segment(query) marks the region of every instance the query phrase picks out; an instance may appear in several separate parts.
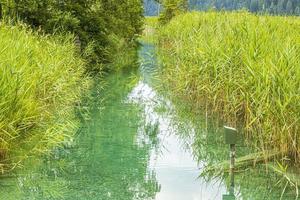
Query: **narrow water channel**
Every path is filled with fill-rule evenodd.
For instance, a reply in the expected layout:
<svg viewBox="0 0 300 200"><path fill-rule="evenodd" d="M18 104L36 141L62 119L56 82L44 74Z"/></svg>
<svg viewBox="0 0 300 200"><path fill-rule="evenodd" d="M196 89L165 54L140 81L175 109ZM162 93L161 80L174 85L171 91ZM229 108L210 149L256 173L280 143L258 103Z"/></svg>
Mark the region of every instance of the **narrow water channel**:
<svg viewBox="0 0 300 200"><path fill-rule="evenodd" d="M90 102L90 120L82 124L82 127L71 146L67 148L59 148L50 156L29 159L25 164L24 169L20 170L8 177L0 178L0 199L14 200L25 199L108 200L204 200L239 199L281 199L281 191L274 189L277 183L277 178L263 172L248 170L241 175L237 176L235 192L230 197L228 187L228 177L213 177L199 176L206 164L228 159L228 148L222 143L222 139L217 129L211 128L204 130L187 117L180 116L176 106L153 87L157 82L155 75L158 69L154 53L154 46L145 44L140 48L140 68L138 72L122 72L111 75L106 79L108 87L103 90L97 90L96 86L93 92L94 102ZM289 196L283 195L283 199L290 199ZM203 119L198 124L204 124ZM291 199L296 199L293 195Z"/></svg>

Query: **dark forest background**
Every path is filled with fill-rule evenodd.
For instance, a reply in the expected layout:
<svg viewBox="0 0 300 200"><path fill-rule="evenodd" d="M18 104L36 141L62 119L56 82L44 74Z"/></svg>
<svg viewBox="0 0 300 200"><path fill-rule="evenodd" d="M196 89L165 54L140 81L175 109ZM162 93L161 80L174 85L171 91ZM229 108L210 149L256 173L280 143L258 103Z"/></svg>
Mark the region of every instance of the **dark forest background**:
<svg viewBox="0 0 300 200"><path fill-rule="evenodd" d="M223 10L221 9L228 10L233 10L246 9L252 12L259 13L267 13L277 15L295 15L300 16L300 0L188 0L190 10L207 10L212 9ZM153 0L144 0L145 14L146 16L150 16L157 15L158 11L159 11L159 7L158 3Z"/></svg>

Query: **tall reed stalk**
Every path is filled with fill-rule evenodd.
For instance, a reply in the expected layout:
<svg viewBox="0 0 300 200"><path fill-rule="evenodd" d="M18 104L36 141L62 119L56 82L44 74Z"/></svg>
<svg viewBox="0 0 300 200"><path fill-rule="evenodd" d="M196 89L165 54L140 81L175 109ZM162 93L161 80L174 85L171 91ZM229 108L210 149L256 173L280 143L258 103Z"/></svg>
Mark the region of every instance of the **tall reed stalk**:
<svg viewBox="0 0 300 200"><path fill-rule="evenodd" d="M164 64L164 70L163 75L168 85L175 93L191 102L191 105L204 108L208 106L210 112L216 114L228 124L235 126L241 123L248 141L255 144L262 150L278 150L295 161L300 162L300 74L300 17L292 17L259 16L242 11L238 12L215 12L193 12L175 17L169 24L161 28L160 32L158 33L161 59Z"/></svg>
<svg viewBox="0 0 300 200"><path fill-rule="evenodd" d="M14 26L8 26L2 23L0 26L0 168L2 172L15 167L29 151L43 151L61 142L72 133L75 127L74 115L74 107L76 102L79 102L81 94L89 84L89 80L84 74L84 63L76 53L76 49L73 43L74 38L68 35L63 37L55 36L41 36L31 31L22 25ZM18 155L18 158L11 158L12 155Z"/></svg>

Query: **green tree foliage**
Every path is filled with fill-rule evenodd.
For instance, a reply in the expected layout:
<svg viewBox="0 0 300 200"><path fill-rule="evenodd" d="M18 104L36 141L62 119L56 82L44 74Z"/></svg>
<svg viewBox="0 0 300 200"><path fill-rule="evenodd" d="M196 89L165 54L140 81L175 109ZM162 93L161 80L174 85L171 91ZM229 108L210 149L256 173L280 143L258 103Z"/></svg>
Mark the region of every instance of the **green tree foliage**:
<svg viewBox="0 0 300 200"><path fill-rule="evenodd" d="M233 10L246 9L252 12L265 13L275 14L288 15L300 15L300 0L187 0L188 4L188 8L191 10L208 10L212 8L218 10ZM144 0L145 12L146 15L157 15L160 6L153 7L153 0ZM155 1L165 5L167 1L174 3L177 1L175 0L157 0Z"/></svg>
<svg viewBox="0 0 300 200"><path fill-rule="evenodd" d="M143 11L142 4L141 0L102 0L102 4L103 12L105 12L105 17L107 24L106 24L109 29L114 33L119 36L128 40L130 40L134 39L135 35L139 33L141 33L142 29L143 22L141 19L143 16Z"/></svg>
<svg viewBox="0 0 300 200"><path fill-rule="evenodd" d="M257 12L259 7L259 3L258 0L251 0L250 9L250 11L255 12Z"/></svg>
<svg viewBox="0 0 300 200"><path fill-rule="evenodd" d="M188 9L193 10L208 10L212 8L218 10L231 10L246 9L252 12L267 13L273 14L290 15L300 15L300 0L187 0ZM145 12L146 15L157 15L158 11L160 7L158 6L154 7L152 6L153 2L151 1L156 1L165 6L168 2L172 2L173 5L178 0L144 0ZM171 10L173 9L168 9Z"/></svg>
<svg viewBox="0 0 300 200"><path fill-rule="evenodd" d="M277 13L282 14L284 13L284 0L279 0L278 4L277 5Z"/></svg>
<svg viewBox="0 0 300 200"><path fill-rule="evenodd" d="M79 39L82 52L86 52L85 57L91 65L89 71L98 71L102 64L110 61L109 49L114 49L110 46L116 44L110 40L110 35L114 35L129 42L134 41L136 35L141 33L142 27L143 14L142 1L140 0L96 0L59 0L61 1L45 0L41 1L37 0L0 0L3 10L3 15L12 18L21 20L28 24L35 29L40 29L47 33L68 32L72 33Z"/></svg>
<svg viewBox="0 0 300 200"><path fill-rule="evenodd" d="M188 1L186 0L158 0L156 1L163 5L163 10L159 18L160 23L165 24L170 21L173 17L188 10Z"/></svg>
<svg viewBox="0 0 300 200"><path fill-rule="evenodd" d="M287 2L286 11L288 12L286 13L293 14L293 9L294 11L292 1L290 0Z"/></svg>
<svg viewBox="0 0 300 200"><path fill-rule="evenodd" d="M296 15L300 16L300 7L298 7L300 6L296 7L295 12Z"/></svg>
<svg viewBox="0 0 300 200"><path fill-rule="evenodd" d="M217 9L218 10L225 9L227 10L246 9L250 10L252 12L258 12L262 13L267 12L272 14L291 15L298 15L298 12L296 10L297 7L300 7L300 0L189 0L189 8L191 9L202 10L206 10L212 8L212 7Z"/></svg>

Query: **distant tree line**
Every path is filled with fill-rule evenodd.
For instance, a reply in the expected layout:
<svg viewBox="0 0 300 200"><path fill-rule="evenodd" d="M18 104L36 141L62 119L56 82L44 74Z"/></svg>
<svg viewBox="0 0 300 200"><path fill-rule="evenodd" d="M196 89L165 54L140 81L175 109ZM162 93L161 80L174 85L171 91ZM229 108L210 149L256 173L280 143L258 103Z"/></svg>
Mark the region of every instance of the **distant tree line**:
<svg viewBox="0 0 300 200"><path fill-rule="evenodd" d="M243 9L243 8L247 9L252 12L257 12L275 14L300 15L300 0L189 0L189 5L190 9L202 10L206 10L212 8L214 8L218 10L222 9L231 10Z"/></svg>
<svg viewBox="0 0 300 200"><path fill-rule="evenodd" d="M188 1L186 0L154 0L157 2L161 5L163 9L162 10L159 15L159 21L161 24L165 24L169 22L173 17L182 13L188 11L189 7Z"/></svg>
<svg viewBox="0 0 300 200"><path fill-rule="evenodd" d="M300 0L188 0L189 10L205 10L212 9L223 10L221 9L228 10L233 10L246 9L252 12L261 13L268 13L278 15L296 15L300 16ZM153 2L157 1L161 3L161 4L165 4L169 1L175 2L178 0L144 0L145 15L153 15L153 13L157 13L157 6L155 7L153 6Z"/></svg>
<svg viewBox="0 0 300 200"><path fill-rule="evenodd" d="M93 68L97 70L96 66L100 63L109 62L109 46L113 44L112 40L112 36L124 39L129 42L133 41L136 37L136 35L141 33L143 22L143 13L142 0L56 0L0 0L0 17L8 17L17 21L20 20L28 24L34 29L38 29L50 34L62 32L63 33L69 32L77 36L81 46L82 52L89 51L88 62L92 64Z"/></svg>

